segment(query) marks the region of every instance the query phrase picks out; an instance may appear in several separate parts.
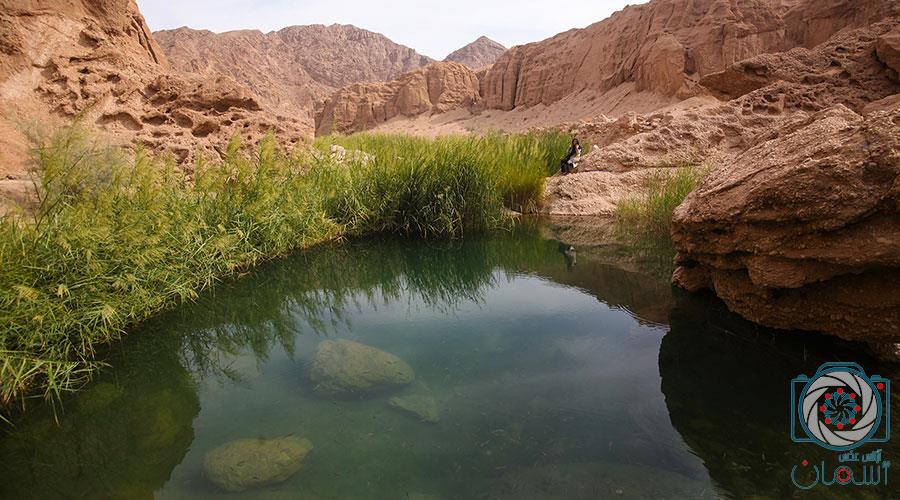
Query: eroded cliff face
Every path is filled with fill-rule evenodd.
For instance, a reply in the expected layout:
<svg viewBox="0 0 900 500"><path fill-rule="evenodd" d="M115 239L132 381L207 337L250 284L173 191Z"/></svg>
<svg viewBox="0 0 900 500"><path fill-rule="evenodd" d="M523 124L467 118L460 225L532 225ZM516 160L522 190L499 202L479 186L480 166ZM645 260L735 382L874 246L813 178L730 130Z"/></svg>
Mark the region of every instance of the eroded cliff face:
<svg viewBox="0 0 900 500"><path fill-rule="evenodd" d="M657 111L679 105L689 99L715 97L726 102L777 82L819 84L829 92L840 86L853 91L854 78L860 76L841 52L855 53L856 47L837 47L835 55L809 51L840 33L869 26L897 14L896 2L881 0L655 0L642 5L628 7L609 18L584 29L574 29L540 42L510 48L490 67L478 72L479 107L460 106L459 120L465 120L469 129L521 128L521 123L530 118L529 126L558 125L561 120L586 119L602 126L610 117L631 122L619 124L620 132L628 136L665 126L673 117L650 116ZM759 121L739 117L740 124L728 125L732 113L724 109L717 112L719 124L709 128L699 120L700 135L715 134L737 148L748 144L744 125L772 126L768 110L757 114ZM783 115L795 109L816 110L818 96L791 95L782 102L748 103L759 110L767 107ZM365 107L365 95L358 89L341 91L343 101L355 94L358 106ZM640 155L615 160L621 165L633 164L644 159ZM508 119L487 117L495 110L512 111ZM656 142L658 156L664 156L666 138ZM868 104L862 94L852 106ZM887 55L895 46L889 44L881 48ZM433 125L446 126L438 118Z"/></svg>
<svg viewBox="0 0 900 500"><path fill-rule="evenodd" d="M361 83L345 87L332 95L321 105L316 115L316 135L327 135L331 133L350 133L366 130L397 117L412 117L425 113L439 113L471 106L479 100L478 80L474 72L463 64L454 62L439 62L405 74L390 82Z"/></svg>
<svg viewBox="0 0 900 500"><path fill-rule="evenodd" d="M778 129L727 164L713 171L702 185L675 211L672 234L680 264L673 281L690 290L712 288L733 310L754 321L774 327L822 331L850 339L887 340L900 338L900 294L896 293L900 277L900 107L860 115L841 105Z"/></svg>
<svg viewBox="0 0 900 500"><path fill-rule="evenodd" d="M627 171L633 169L689 163L715 165L728 163L773 130L796 120L804 120L811 114L839 104L861 114L891 106L900 92L900 86L889 46L900 28L900 18L895 16L869 26L840 32L826 42L811 49L800 47L779 53L759 55L736 63L722 71L705 76L700 82L724 101L703 100L696 106L685 105L649 114L628 113L616 119L598 119L574 127L570 130L595 146L582 163L582 170Z"/></svg>
<svg viewBox="0 0 900 500"><path fill-rule="evenodd" d="M486 74L482 82L481 93L487 107L508 110L523 106L549 105L573 93L583 92L598 95L622 85L631 85L629 93L649 92L669 97L674 101L702 93L703 89L698 84L701 78L723 70L734 63L760 54L784 51L796 47L811 47L825 41L841 29L865 26L887 15L891 0L791 0L777 1L755 0L656 0L646 4L628 7L607 19L581 30L571 30L546 40L512 48L503 55Z"/></svg>
<svg viewBox="0 0 900 500"><path fill-rule="evenodd" d="M270 110L266 110L247 88L226 76L190 77L174 71L150 32L133 0L41 0L9 2L0 0L0 51L0 104L4 108L0 123L0 142L4 147L2 172L7 183L25 182L22 148L27 147L18 124L32 120L70 119L79 114L85 124L107 133L111 141L121 143L141 143L155 151L170 153L186 166L197 152L215 157L223 145L236 135L251 144L272 129L286 145L311 135L311 130L292 118L280 117Z"/></svg>
<svg viewBox="0 0 900 500"><path fill-rule="evenodd" d="M711 289L734 311L755 322L778 328L818 331L856 340L896 343L900 338L900 190L900 84L897 55L900 18L894 6L881 21L859 28L842 30L814 48L797 47L787 51L753 56L702 78L700 83L724 101L713 105L706 101L645 115L633 114L581 124L572 129L597 147L582 160L581 174L547 179L547 213L612 214L616 197L604 192L648 172L687 162L709 166L709 177L675 212L672 231L679 266L672 281L688 290ZM602 187L590 188L592 181L603 176Z"/></svg>

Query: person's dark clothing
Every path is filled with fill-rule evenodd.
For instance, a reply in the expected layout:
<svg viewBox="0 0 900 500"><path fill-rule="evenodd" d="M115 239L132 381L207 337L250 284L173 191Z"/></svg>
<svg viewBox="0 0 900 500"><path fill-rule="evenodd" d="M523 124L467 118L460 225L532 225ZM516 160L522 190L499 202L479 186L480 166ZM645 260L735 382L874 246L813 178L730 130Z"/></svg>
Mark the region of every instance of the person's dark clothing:
<svg viewBox="0 0 900 500"><path fill-rule="evenodd" d="M573 158L579 155L582 149L580 145L573 144L569 149L561 163L561 169L562 173L571 173L574 169L574 165Z"/></svg>

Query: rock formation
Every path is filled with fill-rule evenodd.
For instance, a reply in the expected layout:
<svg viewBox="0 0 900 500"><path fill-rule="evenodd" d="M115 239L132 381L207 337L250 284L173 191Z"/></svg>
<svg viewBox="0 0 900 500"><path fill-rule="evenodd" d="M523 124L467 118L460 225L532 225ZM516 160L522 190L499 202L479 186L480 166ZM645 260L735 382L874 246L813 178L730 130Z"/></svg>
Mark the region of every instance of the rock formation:
<svg viewBox="0 0 900 500"><path fill-rule="evenodd" d="M236 135L251 144L272 129L285 144L296 143L311 132L295 119L279 116L271 110L266 110L249 90L228 77L190 77L174 71L150 32L133 0L80 0L64 2L58 0L0 1L0 104L3 110L0 142L5 148L4 162L24 158L24 153L10 153L7 147L27 148L18 125L37 116L70 118L80 115L85 123L107 132L119 143L141 142L152 150L169 152L186 165L196 152L215 157L222 146ZM21 181L25 177L23 165L7 165L7 182Z"/></svg>
<svg viewBox="0 0 900 500"><path fill-rule="evenodd" d="M548 179L545 211L557 213L607 214L641 172L688 163L708 165L712 173L675 213L672 238L679 253L674 282L690 290L712 288L732 310L755 322L779 328L820 331L855 340L894 341L900 337L900 298L895 292L900 270L900 194L900 82L896 68L896 35L900 27L895 5L881 21L858 29L845 29L815 47L754 56L699 78L698 83L725 102L694 98L669 109L646 115L628 114L616 119L602 119L570 128L595 147L581 162L582 174Z"/></svg>
<svg viewBox="0 0 900 500"><path fill-rule="evenodd" d="M900 91L900 81L878 54L877 48L884 45L900 27L900 19L892 17L865 28L845 31L813 49L797 48L778 54L767 54L741 61L720 72L707 76L701 81L726 101L688 100L676 107L645 115L629 113L615 119L601 118L565 129L593 146L578 166L582 172L600 171L622 173L687 164L704 164L711 168L733 162L735 157L755 145L774 129L806 120L811 114L839 104L860 114L891 106ZM622 197L621 189L636 185L637 173L629 173L627 177L604 180L602 192L586 186L579 179L589 180L596 174L548 179L546 212L601 216L614 210L615 201ZM591 197L604 198L593 203Z"/></svg>
<svg viewBox="0 0 900 500"><path fill-rule="evenodd" d="M315 104L338 88L357 82L385 81L428 64L432 60L407 47L394 43L385 36L349 25L328 25L293 26L265 34L257 30L241 30L218 34L205 30L194 30L186 27L155 32L154 36L173 67L185 72L209 76L225 74L248 86L264 106L287 113L312 125L312 114Z"/></svg>
<svg viewBox="0 0 900 500"><path fill-rule="evenodd" d="M461 111L446 120L418 112L408 129L415 132L431 126L449 133L470 130L510 129L517 130L581 119L604 122L602 114L627 121L616 125L629 136L670 122L671 116L635 116L628 113L651 113L698 104L713 95L727 101L779 81L817 85L810 95L790 95L785 102L750 103L761 111L735 126L733 109L716 110L718 125L700 133L721 137L721 128L727 129L728 141L737 141L737 148L746 146L749 136L759 129L772 126L769 108L821 108L821 102L808 107L804 101L817 101L818 94L836 92L839 86L851 91L860 82L845 75L858 73L844 53L860 53L851 46L833 46L835 54L805 52L846 31L867 26L897 14L896 2L885 0L834 0L823 6L818 0L655 0L639 6L631 6L588 28L571 30L543 41L510 48L489 68L478 71L478 105L474 108L465 103L439 111ZM374 86L340 90L347 108L367 107L369 92L377 103L384 89ZM885 59L896 59L897 39L885 38L878 47ZM378 125L384 120L362 120L360 125L344 129L354 132ZM861 86L877 87L878 81L863 81ZM322 116L317 116L317 133L322 133ZM404 131L402 125L391 123L389 130ZM745 122L752 122L752 130L745 133ZM682 134L678 140L690 142L688 134ZM370 105L362 114L373 114ZM705 136L701 142L718 139ZM865 104L864 95L856 103ZM781 57L788 50L793 55Z"/></svg>
<svg viewBox="0 0 900 500"><path fill-rule="evenodd" d="M483 68L487 68L494 64L499 57L508 49L501 44L496 42L485 36L482 36L474 41L448 55L444 60L447 62L458 62L464 64L474 70L478 70Z"/></svg>
<svg viewBox="0 0 900 500"><path fill-rule="evenodd" d="M417 419L423 422L435 424L440 422L440 409L437 402L429 390L423 384L419 384L412 391L390 398L388 402L388 406Z"/></svg>
<svg viewBox="0 0 900 500"><path fill-rule="evenodd" d="M347 340L327 341L319 343L310 371L310 380L314 383L316 392L326 395L339 395L367 393L405 385L413 381L415 377L412 368L398 357L370 346Z"/></svg>
<svg viewBox="0 0 900 500"><path fill-rule="evenodd" d="M900 106L888 111L876 111L864 117L841 105L776 130L728 164L714 170L706 180L676 211L673 223L673 240L680 253L675 282L689 289L712 288L735 311L756 322L781 328L823 331L849 339L883 340L900 337L900 296L895 292L900 275L900 130Z"/></svg>
<svg viewBox="0 0 900 500"><path fill-rule="evenodd" d="M241 439L229 442L209 452L205 457L203 463L203 472L208 479L224 491L235 492L285 481L300 470L313 447L311 441L293 436L277 439Z"/></svg>
<svg viewBox="0 0 900 500"><path fill-rule="evenodd" d="M354 84L343 88L333 94L321 105L316 114L316 135L326 135L332 133L350 133L365 130L398 116L412 117L426 113L442 113L453 109L468 108L479 101L478 80L474 72L463 64L452 62L439 62L405 74L390 82Z"/></svg>
<svg viewBox="0 0 900 500"><path fill-rule="evenodd" d="M628 94L647 92L669 97L674 101L702 93L699 82L703 77L723 70L735 62L761 54L784 51L796 47L812 47L826 40L841 29L864 26L884 18L893 2L889 0L834 0L823 6L819 0L766 1L762 0L656 0L642 5L630 6L602 21L580 30L571 30L543 41L512 48L499 58L483 78L481 93L487 107L508 110L522 106L549 105L573 93L586 92L594 95L612 91L615 87L628 86Z"/></svg>

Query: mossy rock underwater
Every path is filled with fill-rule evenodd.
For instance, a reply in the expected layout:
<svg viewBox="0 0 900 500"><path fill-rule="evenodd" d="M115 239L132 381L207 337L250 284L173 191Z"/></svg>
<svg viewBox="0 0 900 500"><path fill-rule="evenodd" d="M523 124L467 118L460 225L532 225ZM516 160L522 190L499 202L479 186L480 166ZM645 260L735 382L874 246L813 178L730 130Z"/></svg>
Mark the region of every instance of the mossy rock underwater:
<svg viewBox="0 0 900 500"><path fill-rule="evenodd" d="M423 422L437 424L440 420L440 411L437 402L431 395L424 393L415 393L410 395L392 397L388 402L389 406L409 415L417 418Z"/></svg>
<svg viewBox="0 0 900 500"><path fill-rule="evenodd" d="M229 442L209 452L204 459L203 464L204 476L224 491L235 492L285 481L299 471L313 446L309 440L291 436L278 439L241 439Z"/></svg>
<svg viewBox="0 0 900 500"><path fill-rule="evenodd" d="M324 395L347 395L376 392L408 384L414 380L415 376L413 369L401 359L394 355L367 345L345 340L327 340L319 343L310 371L310 378L317 392Z"/></svg>

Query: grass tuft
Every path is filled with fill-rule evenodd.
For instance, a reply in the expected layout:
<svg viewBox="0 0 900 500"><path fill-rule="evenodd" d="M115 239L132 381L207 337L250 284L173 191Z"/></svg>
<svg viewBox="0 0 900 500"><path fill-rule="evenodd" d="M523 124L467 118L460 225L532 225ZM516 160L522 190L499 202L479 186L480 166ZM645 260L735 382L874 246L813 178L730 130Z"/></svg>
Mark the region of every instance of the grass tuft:
<svg viewBox="0 0 900 500"><path fill-rule="evenodd" d="M620 225L640 233L668 237L672 220L673 212L696 187L706 174L706 169L691 165L671 169L673 172L658 172L648 180L646 192L639 196L623 200L617 206L616 217Z"/></svg>

